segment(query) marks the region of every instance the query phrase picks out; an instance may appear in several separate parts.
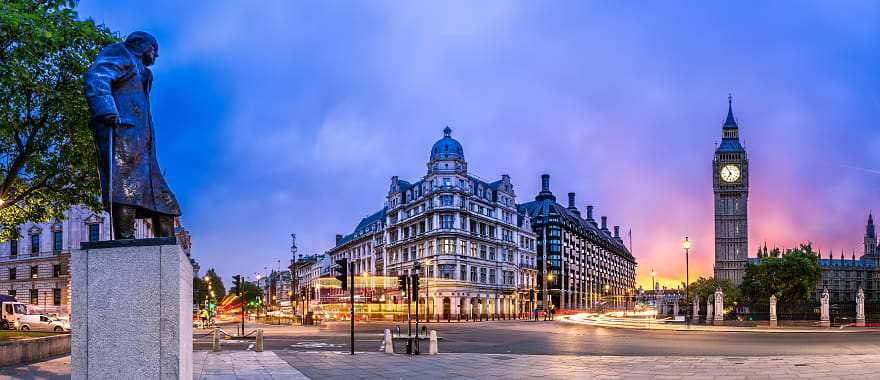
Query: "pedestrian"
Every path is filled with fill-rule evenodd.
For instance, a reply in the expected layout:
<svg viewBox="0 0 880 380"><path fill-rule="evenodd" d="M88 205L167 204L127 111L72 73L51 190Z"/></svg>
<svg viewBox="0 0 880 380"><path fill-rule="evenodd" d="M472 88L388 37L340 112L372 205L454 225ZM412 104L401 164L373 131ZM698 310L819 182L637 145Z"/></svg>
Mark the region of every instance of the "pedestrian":
<svg viewBox="0 0 880 380"><path fill-rule="evenodd" d="M534 319L535 321L539 321L539 311L538 307L535 307L534 312Z"/></svg>

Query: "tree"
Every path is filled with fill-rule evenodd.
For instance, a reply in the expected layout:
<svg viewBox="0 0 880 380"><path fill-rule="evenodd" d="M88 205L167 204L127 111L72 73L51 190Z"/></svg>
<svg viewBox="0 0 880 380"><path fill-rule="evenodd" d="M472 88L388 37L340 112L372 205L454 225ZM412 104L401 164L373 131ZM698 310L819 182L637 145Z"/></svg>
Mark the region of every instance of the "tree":
<svg viewBox="0 0 880 380"><path fill-rule="evenodd" d="M703 303L710 295L714 296L716 289L721 288L723 293L724 301L724 305L727 307L732 307L737 301L739 297L736 286L730 280L723 280L719 281L711 277L708 278L700 277L698 279L690 284L689 289L690 299L685 302L692 303L694 297L698 297Z"/></svg>
<svg viewBox="0 0 880 380"><path fill-rule="evenodd" d="M0 229L0 240L18 237L17 226L27 221L45 222L52 218L62 218L64 210L80 203L98 210L99 183L93 143L89 126L90 113L83 92L83 75L102 47L119 40L108 29L89 20L80 21L74 9L75 1L49 0L5 0L0 3L0 112Z"/></svg>
<svg viewBox="0 0 880 380"><path fill-rule="evenodd" d="M768 303L771 295L775 295L780 302L796 303L808 300L821 276L821 270L816 253L814 253L810 244L801 244L799 248L789 249L780 255L779 249L775 249L767 254L760 257L757 264L750 263L746 265L744 280L740 288L745 300L754 303Z"/></svg>
<svg viewBox="0 0 880 380"><path fill-rule="evenodd" d="M206 283L203 279L198 277L193 277L193 302L200 305L204 306L204 301L210 298L210 293L208 287Z"/></svg>
<svg viewBox="0 0 880 380"><path fill-rule="evenodd" d="M243 281L242 288L244 300L246 304L252 302L259 304L259 299L262 295L262 290L253 282ZM230 289L230 293L237 293L238 289L234 286Z"/></svg>
<svg viewBox="0 0 880 380"><path fill-rule="evenodd" d="M213 298L218 300L224 298L226 294L226 290L221 277L217 274L214 268L210 268L207 272L205 276L207 280L206 283L208 283L207 289L207 293L209 296L212 290L215 293Z"/></svg>

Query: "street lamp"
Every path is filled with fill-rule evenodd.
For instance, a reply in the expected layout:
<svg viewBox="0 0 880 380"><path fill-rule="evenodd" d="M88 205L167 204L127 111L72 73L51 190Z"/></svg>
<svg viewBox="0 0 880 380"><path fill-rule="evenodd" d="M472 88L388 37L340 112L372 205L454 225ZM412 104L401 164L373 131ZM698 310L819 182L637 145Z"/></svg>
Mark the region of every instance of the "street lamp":
<svg viewBox="0 0 880 380"><path fill-rule="evenodd" d="M686 259L686 290L685 305L687 305L689 298L689 250L691 247L691 242L686 235L684 241L682 245L685 251ZM686 316L688 326L690 322L690 310Z"/></svg>
<svg viewBox="0 0 880 380"><path fill-rule="evenodd" d="M430 276L427 276L428 272L428 268L431 266L432 262L430 258L426 258L426 289L425 293L426 297L426 313L429 317L431 314L431 307L433 303L433 301L431 305L428 304L428 300L430 297L429 289L430 283Z"/></svg>

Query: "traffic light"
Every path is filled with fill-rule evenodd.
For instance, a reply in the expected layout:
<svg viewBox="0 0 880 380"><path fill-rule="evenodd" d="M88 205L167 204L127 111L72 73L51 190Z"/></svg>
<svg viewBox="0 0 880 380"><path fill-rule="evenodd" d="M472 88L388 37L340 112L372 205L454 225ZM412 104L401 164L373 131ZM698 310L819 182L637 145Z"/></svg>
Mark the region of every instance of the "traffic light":
<svg viewBox="0 0 880 380"><path fill-rule="evenodd" d="M236 290L235 293L239 296L241 295L242 283L242 276L240 275L234 275L233 278L233 284Z"/></svg>
<svg viewBox="0 0 880 380"><path fill-rule="evenodd" d="M340 281L342 290L348 290L348 260L344 258L336 261L337 266L333 269L338 273L335 278Z"/></svg>
<svg viewBox="0 0 880 380"><path fill-rule="evenodd" d="M406 292L408 287L408 277L405 275L402 275L398 276L398 289L404 292Z"/></svg>
<svg viewBox="0 0 880 380"><path fill-rule="evenodd" d="M241 294L241 275L236 274L238 275L232 276L232 285L235 286L235 295L240 296Z"/></svg>
<svg viewBox="0 0 880 380"><path fill-rule="evenodd" d="M412 274L410 279L411 285L410 283L412 295L413 300L414 299L418 299L419 285L419 274Z"/></svg>

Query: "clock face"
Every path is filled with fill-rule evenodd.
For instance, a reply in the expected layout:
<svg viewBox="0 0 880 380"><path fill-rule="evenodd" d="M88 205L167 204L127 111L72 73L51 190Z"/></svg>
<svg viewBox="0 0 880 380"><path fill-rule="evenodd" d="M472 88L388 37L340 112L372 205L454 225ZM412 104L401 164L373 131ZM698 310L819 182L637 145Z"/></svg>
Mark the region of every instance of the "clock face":
<svg viewBox="0 0 880 380"><path fill-rule="evenodd" d="M738 166L731 164L723 166L720 172L720 176L722 180L729 183L734 182L738 180L740 176L740 171Z"/></svg>

